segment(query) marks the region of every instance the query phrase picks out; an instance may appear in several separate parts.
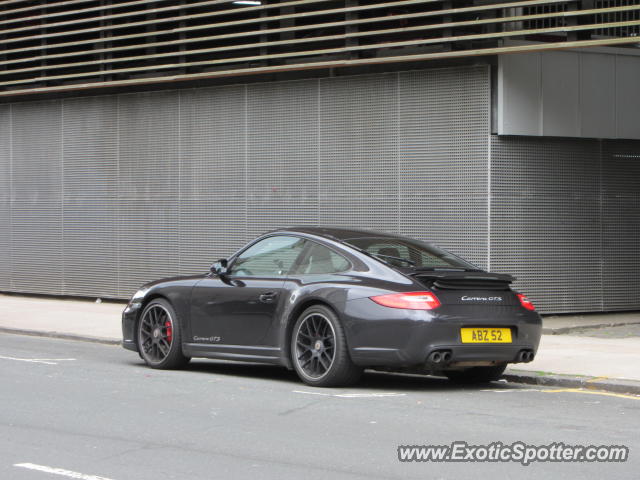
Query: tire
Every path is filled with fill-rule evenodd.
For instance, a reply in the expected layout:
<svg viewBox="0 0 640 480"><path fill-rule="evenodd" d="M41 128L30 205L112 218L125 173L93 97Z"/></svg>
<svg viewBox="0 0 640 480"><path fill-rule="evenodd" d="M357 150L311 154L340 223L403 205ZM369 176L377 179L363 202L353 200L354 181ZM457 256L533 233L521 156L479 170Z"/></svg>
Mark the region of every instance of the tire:
<svg viewBox="0 0 640 480"><path fill-rule="evenodd" d="M157 369L175 369L183 367L189 362L190 358L185 356L182 351L181 327L179 319L172 305L166 299L158 298L151 301L144 309L137 324L137 335L138 351L141 357L149 367Z"/></svg>
<svg viewBox="0 0 640 480"><path fill-rule="evenodd" d="M323 305L315 305L308 308L300 315L293 328L291 338L291 360L294 368L300 379L308 385L319 387L335 387L352 385L358 381L362 374L363 369L355 365L350 358L344 330L335 313L329 308Z"/></svg>
<svg viewBox="0 0 640 480"><path fill-rule="evenodd" d="M500 364L500 365L484 367L474 367L459 371L455 371L453 370L444 372L447 377L453 382L461 384L477 384L488 383L499 379L502 375L506 368L507 364Z"/></svg>

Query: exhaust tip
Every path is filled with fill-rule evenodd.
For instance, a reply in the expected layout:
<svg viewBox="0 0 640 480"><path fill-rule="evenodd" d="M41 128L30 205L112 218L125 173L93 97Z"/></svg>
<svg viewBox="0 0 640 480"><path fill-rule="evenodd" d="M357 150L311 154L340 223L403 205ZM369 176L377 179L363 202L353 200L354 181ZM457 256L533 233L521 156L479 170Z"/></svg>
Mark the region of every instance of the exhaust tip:
<svg viewBox="0 0 640 480"><path fill-rule="evenodd" d="M526 350L524 350L518 353L517 362L522 363L527 363L532 361L534 357L534 355L532 351Z"/></svg>
<svg viewBox="0 0 640 480"><path fill-rule="evenodd" d="M450 362L452 358L452 352L447 350L433 351L427 358L427 362L433 365L441 365L446 364Z"/></svg>

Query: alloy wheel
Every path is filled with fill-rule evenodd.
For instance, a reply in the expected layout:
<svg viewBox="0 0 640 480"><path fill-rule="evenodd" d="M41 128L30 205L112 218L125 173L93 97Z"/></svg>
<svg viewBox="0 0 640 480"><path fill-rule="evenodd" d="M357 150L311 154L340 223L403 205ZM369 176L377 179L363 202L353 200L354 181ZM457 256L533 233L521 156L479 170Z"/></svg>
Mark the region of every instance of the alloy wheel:
<svg viewBox="0 0 640 480"><path fill-rule="evenodd" d="M296 334L296 349L295 358L300 370L307 376L312 379L318 379L323 377L329 370L334 362L335 354L335 334L334 329L330 321L324 315L317 313L312 313L303 319L298 328Z"/></svg>
<svg viewBox="0 0 640 480"><path fill-rule="evenodd" d="M162 362L169 354L173 340L173 322L169 311L163 306L159 304L154 304L146 310L141 320L139 333L140 337L140 344L143 350L144 356L150 361L155 363Z"/></svg>

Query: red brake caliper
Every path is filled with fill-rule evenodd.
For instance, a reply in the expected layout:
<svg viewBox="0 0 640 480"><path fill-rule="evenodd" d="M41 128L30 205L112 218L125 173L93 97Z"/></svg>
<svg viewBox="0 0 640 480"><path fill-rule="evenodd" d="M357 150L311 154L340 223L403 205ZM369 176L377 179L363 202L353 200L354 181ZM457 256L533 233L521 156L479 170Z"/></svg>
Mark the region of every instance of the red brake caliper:
<svg viewBox="0 0 640 480"><path fill-rule="evenodd" d="M171 323L168 319L165 323L166 331L166 337L169 344L171 344L172 338L172 328Z"/></svg>

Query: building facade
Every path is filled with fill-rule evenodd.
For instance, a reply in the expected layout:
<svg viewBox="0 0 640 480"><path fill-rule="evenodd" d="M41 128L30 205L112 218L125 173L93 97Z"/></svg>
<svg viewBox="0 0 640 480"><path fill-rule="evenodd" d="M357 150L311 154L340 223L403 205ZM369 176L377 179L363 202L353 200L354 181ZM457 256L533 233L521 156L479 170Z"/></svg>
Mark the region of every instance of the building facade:
<svg viewBox="0 0 640 480"><path fill-rule="evenodd" d="M0 291L126 299L143 282L165 276L205 272L213 261L229 255L260 232L288 225L332 225L380 229L433 241L492 271L513 273L518 285L546 313L631 310L640 308L640 123L635 119L640 108L640 50L633 39L639 24L639 2L463 2L421 1L381 2L296 2L4 2L0 16L0 41L8 47L1 58L0 107Z"/></svg>

